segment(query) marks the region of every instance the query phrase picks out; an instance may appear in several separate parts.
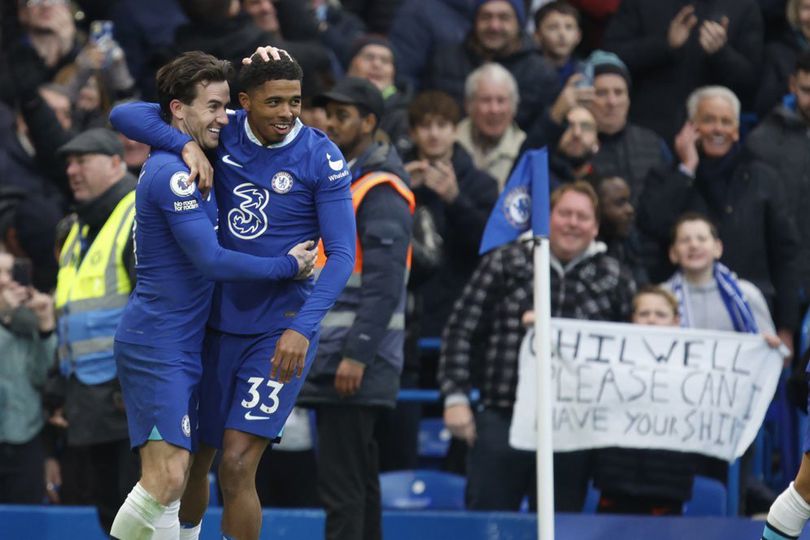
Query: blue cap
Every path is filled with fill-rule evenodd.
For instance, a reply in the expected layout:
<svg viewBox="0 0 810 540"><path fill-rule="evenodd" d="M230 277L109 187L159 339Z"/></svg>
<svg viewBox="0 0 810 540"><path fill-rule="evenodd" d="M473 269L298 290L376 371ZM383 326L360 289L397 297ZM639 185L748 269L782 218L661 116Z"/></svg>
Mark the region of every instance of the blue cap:
<svg viewBox="0 0 810 540"><path fill-rule="evenodd" d="M521 29L526 26L526 17L525 8L524 4L522 0L501 0L509 3L513 8L515 12L519 22ZM477 0L475 11L476 15L483 4L495 0Z"/></svg>

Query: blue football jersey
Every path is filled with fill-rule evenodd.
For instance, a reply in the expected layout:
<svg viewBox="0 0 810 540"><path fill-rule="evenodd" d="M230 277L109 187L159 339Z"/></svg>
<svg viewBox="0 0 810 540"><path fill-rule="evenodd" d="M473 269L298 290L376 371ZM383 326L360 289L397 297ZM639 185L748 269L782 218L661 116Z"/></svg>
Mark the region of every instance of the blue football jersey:
<svg viewBox="0 0 810 540"><path fill-rule="evenodd" d="M214 184L219 208L219 237L223 247L244 253L277 258L301 241L323 239L327 260L314 289L311 281L228 283L217 286L209 324L220 331L235 334L260 334L282 328L291 328L310 338L314 337L324 316L334 303L352 272L356 243L356 226L350 191L351 175L341 151L321 132L298 122L281 143L263 146L251 131L244 111L230 112L228 124L222 128L214 164L215 176ZM117 105L109 116L114 127L129 137L158 148L178 153L192 139L161 120L159 105L137 102Z"/></svg>
<svg viewBox="0 0 810 540"><path fill-rule="evenodd" d="M215 189L219 206L220 225L219 234L222 247L259 255L274 256L285 253L296 244L308 240L318 241L321 234L321 220L328 216L318 213L326 210L344 213L351 208L350 173L341 152L324 134L297 121L293 131L279 144L264 146L254 136L246 120L246 112L230 112L230 123L221 130L215 165ZM312 324L303 320L298 327L293 321L313 288L312 280L304 281L240 283L224 283L217 286L209 325L221 331L238 334L257 334L281 327L292 327L310 337L317 328L320 318ZM354 244L355 228L352 211L350 220L342 220L342 236ZM331 296L337 297L340 289Z"/></svg>
<svg viewBox="0 0 810 540"><path fill-rule="evenodd" d="M191 221L199 221L210 230L218 218L213 194L204 199L194 183L186 185L189 170L177 155L155 150L144 164L136 188L136 214L133 233L136 265L137 282L118 328L116 341L196 352L201 350L206 320L209 316L214 283L205 278L179 246L172 233L172 226Z"/></svg>

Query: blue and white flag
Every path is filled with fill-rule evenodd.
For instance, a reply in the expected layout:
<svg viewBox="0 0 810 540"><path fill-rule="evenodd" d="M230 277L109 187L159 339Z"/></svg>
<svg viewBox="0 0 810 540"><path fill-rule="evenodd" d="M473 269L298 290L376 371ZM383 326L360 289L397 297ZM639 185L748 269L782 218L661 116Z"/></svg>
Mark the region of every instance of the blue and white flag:
<svg viewBox="0 0 810 540"><path fill-rule="evenodd" d="M525 151L514 169L490 216L483 234L478 254L483 254L502 245L513 241L531 227L535 236L547 237L549 228L549 190L548 157L547 148Z"/></svg>

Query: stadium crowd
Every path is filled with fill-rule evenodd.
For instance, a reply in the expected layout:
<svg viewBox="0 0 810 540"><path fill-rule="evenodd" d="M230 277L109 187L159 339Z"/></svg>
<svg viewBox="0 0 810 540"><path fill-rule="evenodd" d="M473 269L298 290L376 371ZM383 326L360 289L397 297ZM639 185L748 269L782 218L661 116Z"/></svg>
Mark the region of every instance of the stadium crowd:
<svg viewBox="0 0 810 540"><path fill-rule="evenodd" d="M84 0L6 0L0 10L0 308L0 503L94 504L106 530L140 473L137 456L130 451L124 402L110 357L119 302L134 288L136 259L127 207L150 148L112 130L108 117L115 104L133 100L156 101L155 73L180 52L201 50L239 66L261 45L287 50L304 68L302 122L323 130L346 155L364 117L374 116L374 164L406 180L415 200L407 298L394 317L404 317L404 343L386 341L376 350L364 350L358 328L331 348L363 363L352 400L368 430L332 452L368 451L374 471L418 468L417 433L421 414L441 415L454 438L444 468L468 475L467 507L484 510L516 510L533 489L533 456L508 447L506 437L515 397L518 349L532 305L530 244L520 240L480 257L478 251L485 224L515 164L526 149L549 147L553 316L620 322L639 320L636 290L667 305L670 325L690 307L689 326L765 334L770 343L795 351L801 317L810 299L810 0ZM558 510L579 511L589 478L603 488L600 512L679 513L696 472L724 478L723 467L695 459L649 456L647 473L638 472L639 456L611 450L557 454L556 465L581 473L556 485ZM314 407L331 422L314 422L305 408L293 409L282 442L266 452L257 471L257 488L263 506L320 506L317 462L333 473L345 463L338 454L317 455L312 442L342 437L325 429L339 420L341 397L331 395L332 381L310 377L300 404ZM440 388L443 402L437 407L392 402L388 389ZM751 484L746 513L766 511L776 494ZM356 106L357 127L348 126L333 102ZM331 493L373 508L362 488ZM387 238L370 227L391 213L381 208L363 233L384 243ZM739 299L750 316L738 320L725 309ZM97 334L82 335L75 329L93 315ZM442 337L441 349L419 348L419 339ZM238 88L232 83L230 107L239 107ZM100 317L97 299L113 299ZM480 401L470 404L470 389L480 388ZM385 274L372 284L385 292Z"/></svg>

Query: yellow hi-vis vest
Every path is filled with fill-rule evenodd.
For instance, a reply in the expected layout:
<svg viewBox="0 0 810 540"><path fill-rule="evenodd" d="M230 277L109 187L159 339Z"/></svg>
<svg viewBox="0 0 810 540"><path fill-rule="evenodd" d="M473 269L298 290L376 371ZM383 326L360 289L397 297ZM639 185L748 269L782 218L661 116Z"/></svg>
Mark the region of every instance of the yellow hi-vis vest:
<svg viewBox="0 0 810 540"><path fill-rule="evenodd" d="M60 368L66 376L73 372L83 384L100 384L111 380L117 375L113 354L113 342L116 329L132 288L128 273L123 263L123 252L133 228L135 213L135 192L131 191L119 202L87 250L81 258L82 239L87 236L88 226L75 223L67 236L60 257L55 302L57 312Z"/></svg>

